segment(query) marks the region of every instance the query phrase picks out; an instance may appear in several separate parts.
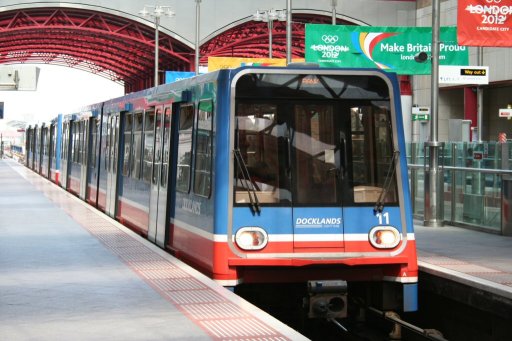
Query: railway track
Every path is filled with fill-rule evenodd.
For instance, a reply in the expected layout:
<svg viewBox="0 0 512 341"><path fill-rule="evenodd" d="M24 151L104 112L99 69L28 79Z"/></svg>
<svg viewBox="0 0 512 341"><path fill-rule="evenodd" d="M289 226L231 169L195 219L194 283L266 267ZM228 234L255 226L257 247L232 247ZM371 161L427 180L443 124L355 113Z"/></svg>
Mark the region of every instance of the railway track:
<svg viewBox="0 0 512 341"><path fill-rule="evenodd" d="M355 324L348 327L344 325L336 319L325 319L337 327L337 335L332 335L332 340L370 341L399 340L415 340L421 341L425 340L434 341L448 341L441 332L435 329L425 329L403 320L397 313L390 311L382 311L372 307L367 307L366 322L359 325ZM313 340L317 340L316 335Z"/></svg>

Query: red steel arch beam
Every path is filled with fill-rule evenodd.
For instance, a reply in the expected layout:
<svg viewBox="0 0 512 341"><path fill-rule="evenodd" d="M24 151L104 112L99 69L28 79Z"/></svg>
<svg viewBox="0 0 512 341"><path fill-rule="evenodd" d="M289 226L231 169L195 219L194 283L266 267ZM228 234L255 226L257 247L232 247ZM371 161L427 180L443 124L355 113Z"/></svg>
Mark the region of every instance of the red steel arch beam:
<svg viewBox="0 0 512 341"><path fill-rule="evenodd" d="M208 56L227 57L231 57L264 58L268 57L269 39L268 24L264 22L246 21L241 24L223 31L203 44L200 49L201 58L200 62L206 65ZM293 13L292 18L292 58L304 58L305 24L309 23L324 24L332 24L332 16L307 13ZM286 58L286 22L274 21L272 34L273 42L273 58ZM337 24L350 25L355 23L337 19Z"/></svg>
<svg viewBox="0 0 512 341"><path fill-rule="evenodd" d="M0 12L0 64L39 63L62 65L85 70L123 84L127 92L139 90L153 85L154 73L154 61L155 33L154 28L126 18L107 13L75 8L48 8L40 7ZM160 67L165 70L191 70L193 63L193 50L184 43L160 31L159 37Z"/></svg>
<svg viewBox="0 0 512 341"><path fill-rule="evenodd" d="M45 39L47 47L42 51L40 42L38 32L25 32L25 39L21 40L5 40L8 42L10 49L18 51L0 55L0 62L4 59L8 60L13 58L22 63L42 61L44 63L50 63L54 64L54 61L62 61L65 66L80 68L82 63L91 66L91 72L118 75L109 77L114 81L123 82L127 80L140 78L144 75L145 71L153 67L152 60L140 60L134 51L118 50L116 44L110 44L102 46L97 49L91 49L87 40L83 37L73 37L74 31L59 30L55 30L46 34ZM69 36L69 40L61 38ZM82 57L87 55L87 60Z"/></svg>

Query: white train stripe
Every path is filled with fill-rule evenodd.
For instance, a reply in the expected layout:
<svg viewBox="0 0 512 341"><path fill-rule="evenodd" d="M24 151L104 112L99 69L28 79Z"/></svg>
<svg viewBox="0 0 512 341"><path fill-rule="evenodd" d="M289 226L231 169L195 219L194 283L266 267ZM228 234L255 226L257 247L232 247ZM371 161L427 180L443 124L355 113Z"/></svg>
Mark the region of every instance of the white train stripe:
<svg viewBox="0 0 512 341"><path fill-rule="evenodd" d="M360 242L368 241L368 234L361 234L285 234L269 234L269 242L291 242L295 241L302 242L329 242L333 241L338 242ZM213 234L211 233L178 220L173 220L173 223L180 228L197 235L205 239L216 242L227 242L227 235L217 234ZM415 236L414 233L407 233L407 240L415 240Z"/></svg>

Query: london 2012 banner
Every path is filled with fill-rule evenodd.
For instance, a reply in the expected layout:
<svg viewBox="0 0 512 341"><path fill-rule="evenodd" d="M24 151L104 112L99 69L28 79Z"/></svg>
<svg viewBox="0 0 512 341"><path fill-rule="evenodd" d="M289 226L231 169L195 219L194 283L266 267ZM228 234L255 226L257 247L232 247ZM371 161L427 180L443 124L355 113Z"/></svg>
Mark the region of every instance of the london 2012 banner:
<svg viewBox="0 0 512 341"><path fill-rule="evenodd" d="M512 0L458 0L457 33L458 41L459 45L475 46L508 47L512 47Z"/></svg>
<svg viewBox="0 0 512 341"><path fill-rule="evenodd" d="M409 75L430 74L432 70L430 60L432 44L432 29L428 27L385 27L306 24L305 53L306 62L312 62L324 67L379 68L386 71ZM439 59L441 65L468 65L468 48L457 44L456 27L442 27L440 31L440 52Z"/></svg>

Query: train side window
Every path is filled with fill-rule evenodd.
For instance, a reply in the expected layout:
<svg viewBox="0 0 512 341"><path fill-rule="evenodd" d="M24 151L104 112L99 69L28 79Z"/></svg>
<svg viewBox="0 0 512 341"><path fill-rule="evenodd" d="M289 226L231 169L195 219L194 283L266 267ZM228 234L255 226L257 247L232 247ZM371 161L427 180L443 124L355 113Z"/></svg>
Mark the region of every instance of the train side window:
<svg viewBox="0 0 512 341"><path fill-rule="evenodd" d="M120 129L119 128L119 116L118 114L112 117L112 127L113 131L112 140L112 159L111 157L112 165L112 171L115 173L119 172L118 171L118 159L119 155L118 154Z"/></svg>
<svg viewBox="0 0 512 341"><path fill-rule="evenodd" d="M75 163L79 163L81 162L82 146L83 148L82 143L81 134L82 126L81 122L76 122L75 127L75 138L77 142L75 145Z"/></svg>
<svg viewBox="0 0 512 341"><path fill-rule="evenodd" d="M35 156L37 148L37 127L35 127L33 133L33 140L31 145L32 149L32 151L34 155Z"/></svg>
<svg viewBox="0 0 512 341"><path fill-rule="evenodd" d="M80 164L81 160L82 152L82 141L81 136L82 126L81 121L76 121L78 122L75 122L74 132L75 144L75 150L73 162Z"/></svg>
<svg viewBox="0 0 512 341"><path fill-rule="evenodd" d="M88 120L83 120L81 126L82 124L81 135L82 144L81 153L81 158L80 160L81 164L86 165L87 163L87 154L88 150L87 141L87 132L86 134L88 127Z"/></svg>
<svg viewBox="0 0 512 341"><path fill-rule="evenodd" d="M37 160L37 152L39 143L38 140L38 130L36 125L34 132L34 136L33 151L33 157L36 162Z"/></svg>
<svg viewBox="0 0 512 341"><path fill-rule="evenodd" d="M145 182L150 183L152 174L152 168L154 149L154 133L155 111L147 111L146 113L144 125L144 144L143 151L144 149L143 158L143 162L142 177Z"/></svg>
<svg viewBox="0 0 512 341"><path fill-rule="evenodd" d="M392 133L391 129L390 114L387 109L371 106L351 107L352 159L352 176L354 188L354 203L360 203L367 202L372 203L376 202L382 192L390 165L393 161ZM397 195L396 180L396 174L392 174L392 184L386 192L386 196L383 200L387 203L396 203L398 199Z"/></svg>
<svg viewBox="0 0 512 341"><path fill-rule="evenodd" d="M75 136L75 129L74 122L71 121L69 125L69 140L68 142L69 144L67 152L67 156L69 157L69 161L72 162L74 161L74 157L76 145Z"/></svg>
<svg viewBox="0 0 512 341"><path fill-rule="evenodd" d="M87 134L86 134L88 127L88 121L83 119L80 123L80 137L79 137L81 142L79 163L83 165L87 165Z"/></svg>
<svg viewBox="0 0 512 341"><path fill-rule="evenodd" d="M204 100L199 103L197 115L196 146L195 154L194 187L194 193L205 197L209 197L211 192L212 154L213 126L213 100Z"/></svg>
<svg viewBox="0 0 512 341"><path fill-rule="evenodd" d="M92 137L91 146L91 151L90 156L91 154L90 166L91 168L95 168L97 163L98 152L97 147L98 149L98 135L99 131L100 123L99 117L91 120L91 127L92 131L91 133Z"/></svg>
<svg viewBox="0 0 512 341"><path fill-rule="evenodd" d="M26 130L26 132L25 137L26 135L25 143L25 149L27 153L27 156L30 151L29 147L30 145L30 138L31 132L31 128L30 125Z"/></svg>
<svg viewBox="0 0 512 341"><path fill-rule="evenodd" d="M169 143L170 134L169 133L171 121L171 108L167 107L164 114L163 145L162 166L160 183L161 187L165 188L167 184L168 173L169 153L170 148Z"/></svg>
<svg viewBox="0 0 512 341"><path fill-rule="evenodd" d="M129 176L131 168L131 162L133 162L131 158L132 140L132 128L133 116L130 113L125 116L124 134L123 157L122 176Z"/></svg>
<svg viewBox="0 0 512 341"><path fill-rule="evenodd" d="M52 128L48 127L46 133L46 144L47 142L46 150L46 154L49 158L51 151L51 129Z"/></svg>
<svg viewBox="0 0 512 341"><path fill-rule="evenodd" d="M71 131L72 135L71 139L73 140L73 146L71 152L72 153L71 158L71 162L76 163L78 159L79 148L78 129L78 122L74 121L73 121L71 125Z"/></svg>
<svg viewBox="0 0 512 341"><path fill-rule="evenodd" d="M139 112L134 115L133 124L133 137L132 158L133 162L132 163L131 176L135 179L141 179L141 165L142 143L142 139L143 117L143 113Z"/></svg>
<svg viewBox="0 0 512 341"><path fill-rule="evenodd" d="M189 104L190 105L181 105L180 110L178 143L177 166L177 181L176 188L178 191L188 193L190 186L190 175L191 169L192 139L194 115L194 106Z"/></svg>
<svg viewBox="0 0 512 341"><path fill-rule="evenodd" d="M46 132L46 156L49 157L50 155L51 149L51 128L49 127L47 127Z"/></svg>
<svg viewBox="0 0 512 341"><path fill-rule="evenodd" d="M77 130L76 135L75 135L78 142L77 145L76 152L75 157L76 155L76 163L80 164L82 159L82 151L83 147L82 140L83 133L82 135L83 125L81 121L80 121L78 122L77 123Z"/></svg>
<svg viewBox="0 0 512 341"><path fill-rule="evenodd" d="M46 127L44 128L42 128L42 152L43 156L47 156L48 155L47 142L47 131L48 131Z"/></svg>
<svg viewBox="0 0 512 341"><path fill-rule="evenodd" d="M161 169L162 147L162 110L159 108L157 111L156 115L154 147L154 157L153 170L152 183L157 184L159 180L158 177L158 173Z"/></svg>
<svg viewBox="0 0 512 341"><path fill-rule="evenodd" d="M50 152L53 160L56 156L56 132L55 125L52 124L50 127ZM55 167L55 165L52 166Z"/></svg>
<svg viewBox="0 0 512 341"><path fill-rule="evenodd" d="M68 137L68 124L64 123L63 126L63 133L62 137L61 150L59 151L61 154L61 159L65 160L67 159L67 155Z"/></svg>
<svg viewBox="0 0 512 341"><path fill-rule="evenodd" d="M105 153L104 151L105 159L105 169L106 171L110 171L111 156L110 151L111 151L112 127L111 128L112 122L112 118L108 117L106 121L106 129L103 133L105 134L103 138L105 142Z"/></svg>

